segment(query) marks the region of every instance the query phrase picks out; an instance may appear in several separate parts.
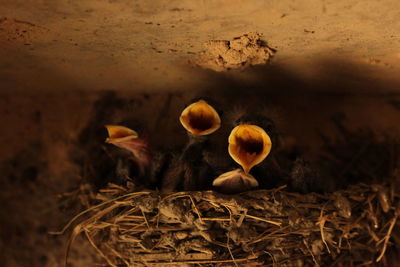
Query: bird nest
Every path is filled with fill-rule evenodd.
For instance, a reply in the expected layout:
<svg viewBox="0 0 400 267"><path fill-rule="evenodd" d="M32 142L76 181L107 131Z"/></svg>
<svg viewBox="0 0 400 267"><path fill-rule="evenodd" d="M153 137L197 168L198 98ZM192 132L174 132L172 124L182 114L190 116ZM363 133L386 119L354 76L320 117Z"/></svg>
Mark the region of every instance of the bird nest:
<svg viewBox="0 0 400 267"><path fill-rule="evenodd" d="M318 156L308 165L301 150L296 152L296 147L276 147L272 156L261 164L270 151L272 143L278 144L279 137L267 119L254 122L245 116L238 120L228 139L228 153L243 168L244 172L228 172L216 177L221 172L231 170L231 165L218 164L221 154L204 145L205 136L219 128L221 124L218 112L202 99L185 108L179 120L190 133L190 139L183 152L177 149L179 157L172 157L164 163L158 162L146 141L135 131L123 126L109 125L107 142L131 152L128 162L139 168L125 168L123 154L105 153L113 150L101 149L103 138L90 138L90 127L84 132L89 137L81 140L84 150L90 152L90 161L83 156L81 161L88 187L96 187L96 181L101 181L101 185L78 196L87 204L87 209L73 218L63 231L74 226L68 248L68 252L78 235L83 234L108 266L316 266L323 265L336 266L395 265L393 256L399 255L400 245L400 150L398 139L385 134L379 137L371 130L348 131L341 115L333 121L340 134L334 138L322 135L323 143ZM198 166L208 166L213 172L212 176ZM228 175L230 183L215 183L222 177L225 182ZM217 160L205 156L214 153ZM100 132L94 127L93 137ZM249 173L250 169L258 164L252 171L253 177ZM220 192L236 193L228 195ZM211 177L214 181L205 181ZM211 188L216 191L205 191Z"/></svg>
<svg viewBox="0 0 400 267"><path fill-rule="evenodd" d="M390 181L383 184L361 184L351 185L346 189L323 195L315 193L303 194L286 191L284 186L275 189L251 191L233 195L226 195L211 191L198 191L163 194L155 191L132 192L130 185L122 186L111 184L97 194L96 198L99 202L74 218L80 221L74 228L69 246L73 245L74 238L82 233L103 259L107 266L303 266L328 264L333 267L342 264L349 266L360 266L391 262L389 251L396 251L400 246L399 216L400 212L400 176L395 174Z"/></svg>

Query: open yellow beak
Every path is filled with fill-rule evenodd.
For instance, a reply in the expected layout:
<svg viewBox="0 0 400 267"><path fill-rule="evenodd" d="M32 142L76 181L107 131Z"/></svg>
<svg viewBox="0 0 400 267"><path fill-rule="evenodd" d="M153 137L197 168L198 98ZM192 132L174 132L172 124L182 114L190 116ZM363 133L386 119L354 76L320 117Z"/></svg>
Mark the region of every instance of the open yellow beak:
<svg viewBox="0 0 400 267"><path fill-rule="evenodd" d="M270 152L272 144L270 138L266 132L260 127L255 125L249 124L242 124L237 126L232 130L230 135L228 139L228 151L230 155L236 162L242 166L243 170L247 173L249 172L251 168L260 163L267 157Z"/></svg>
<svg viewBox="0 0 400 267"><path fill-rule="evenodd" d="M113 125L105 125L108 132L109 136L106 140L106 142L127 150L131 152L137 161L142 164L148 164L151 159L151 153L147 144L146 141L139 137L137 132L129 128L123 126Z"/></svg>
<svg viewBox="0 0 400 267"><path fill-rule="evenodd" d="M216 110L204 100L200 100L193 103L187 107L183 110L180 117L180 121L184 128L188 131L194 136L199 136L208 135L214 132L219 129L221 124L221 120Z"/></svg>
<svg viewBox="0 0 400 267"><path fill-rule="evenodd" d="M107 125L105 126L108 132L109 137L106 140L107 143L111 143L113 144L125 141L130 139L134 139L138 138L138 133L135 131L129 128L123 126L113 125Z"/></svg>

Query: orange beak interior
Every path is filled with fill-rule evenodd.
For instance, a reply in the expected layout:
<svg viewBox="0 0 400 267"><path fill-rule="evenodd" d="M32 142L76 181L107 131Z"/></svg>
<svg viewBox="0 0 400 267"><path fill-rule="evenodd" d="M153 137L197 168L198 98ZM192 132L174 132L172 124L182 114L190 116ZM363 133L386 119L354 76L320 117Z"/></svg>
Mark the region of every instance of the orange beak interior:
<svg viewBox="0 0 400 267"><path fill-rule="evenodd" d="M221 121L219 116L215 109L204 100L200 100L194 103L193 103L184 109L180 117L180 121L184 128L192 134L192 135L197 136L207 135L212 133L219 129L221 124Z"/></svg>
<svg viewBox="0 0 400 267"><path fill-rule="evenodd" d="M247 173L249 172L251 168L260 163L267 157L270 152L272 144L270 138L266 132L260 127L255 125L247 124L243 124L235 127L232 131L229 137L228 142L229 142L228 151L230 155L236 162L242 166L243 170Z"/></svg>
<svg viewBox="0 0 400 267"><path fill-rule="evenodd" d="M128 140L129 139L134 139L138 138L138 133L135 131L129 128L123 126L113 125L107 125L105 126L108 132L109 136L106 140L107 143L111 143L113 144Z"/></svg>
<svg viewBox="0 0 400 267"><path fill-rule="evenodd" d="M123 126L113 125L106 125L109 136L106 140L106 142L127 150L131 152L136 160L143 165L147 165L151 160L151 153L145 140L139 137L137 132L129 128Z"/></svg>

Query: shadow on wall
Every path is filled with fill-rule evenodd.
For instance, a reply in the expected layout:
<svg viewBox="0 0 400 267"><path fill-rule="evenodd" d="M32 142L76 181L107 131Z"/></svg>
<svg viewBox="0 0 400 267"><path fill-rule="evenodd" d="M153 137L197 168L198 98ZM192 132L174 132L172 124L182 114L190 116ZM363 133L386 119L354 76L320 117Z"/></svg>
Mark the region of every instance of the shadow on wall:
<svg viewBox="0 0 400 267"><path fill-rule="evenodd" d="M107 92L102 103L109 99L110 103L104 103L100 109L103 114L109 109L114 115L101 115L101 120L107 123L115 123L123 121L129 118L136 121L157 146L167 147L172 143L180 143L185 134L178 120L180 112L194 97L210 97L218 104L218 108L223 111L223 123L229 124L230 113L244 108L250 112L263 111L275 116L281 130L295 137L301 142L311 144L318 143L317 136L317 130L325 129L329 131L333 130L330 118L337 114L345 114L347 120L351 127L367 127L377 131L396 130L397 126L396 119L400 110L400 81L387 81L380 79L376 68L369 66L343 61L333 60L322 60L310 66L304 66L307 71L303 72L275 65L254 67L242 72L233 71L221 73L193 68L194 75L201 76L204 83L192 86L184 91L176 91L166 88L165 92L147 93L116 92L115 97L122 103L112 104L113 100ZM98 119L89 123L97 123Z"/></svg>

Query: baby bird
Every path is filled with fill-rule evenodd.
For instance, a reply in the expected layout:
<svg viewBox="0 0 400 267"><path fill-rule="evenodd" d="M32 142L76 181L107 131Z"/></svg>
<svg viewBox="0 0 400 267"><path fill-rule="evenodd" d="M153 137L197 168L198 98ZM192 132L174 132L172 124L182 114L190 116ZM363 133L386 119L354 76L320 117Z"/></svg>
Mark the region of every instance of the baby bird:
<svg viewBox="0 0 400 267"><path fill-rule="evenodd" d="M236 126L231 132L228 139L228 152L235 162L242 166L242 169L238 169L224 173L218 177L213 182L213 186L217 188L220 191L226 193L236 193L245 191L258 186L259 184L257 180L249 173L252 168L263 161L267 157L271 150L272 144L271 139L264 129L256 125L247 123L243 123Z"/></svg>
<svg viewBox="0 0 400 267"><path fill-rule="evenodd" d="M287 161L287 157L282 153L281 136L278 130L276 122L282 121L276 110L264 108L258 112L250 113L243 112L234 123L239 124L248 123L257 125L264 129L271 139L272 145L271 152L267 159L253 168L252 173L255 177L257 177L260 184L260 188L274 188L288 183L288 181L290 174L286 171L292 163Z"/></svg>
<svg viewBox="0 0 400 267"><path fill-rule="evenodd" d="M276 149L279 141L278 140L278 135L275 123L272 119L260 113L247 113L244 111L237 111L239 112L238 116L240 117L236 118L233 118L233 125L250 124L257 125L262 128L263 128L270 138L272 143L274 144L274 149ZM266 110L262 112L264 113L269 112Z"/></svg>
<svg viewBox="0 0 400 267"><path fill-rule="evenodd" d="M167 172L162 183L162 191L168 191L184 190L186 191L206 189L208 185L211 185L212 169L205 159L205 154L209 147L209 140L208 136L220 128L221 120L217 111L207 101L200 99L187 106L182 112L180 116L180 121L182 125L187 131L189 138L188 142L181 155L175 155L170 167Z"/></svg>
<svg viewBox="0 0 400 267"><path fill-rule="evenodd" d="M129 176L135 176L137 182L143 185L147 185L151 184L153 179L149 176L151 169L153 154L147 142L144 138L139 137L137 132L129 128L124 126L114 125L105 125L109 136L110 137L106 138L106 142L112 144L125 150L131 153L131 157L127 159L123 158L118 159L116 169L116 173L119 178L123 180L125 175L125 179L133 178ZM135 174L130 173L131 165L134 164L137 166L137 170Z"/></svg>
<svg viewBox="0 0 400 267"><path fill-rule="evenodd" d="M151 153L147 143L144 139L140 138L137 132L124 126L112 125L105 125L108 132L109 136L106 140L107 143L110 143L119 147L127 150L131 152L134 158L140 165L142 170L150 163L151 159Z"/></svg>

